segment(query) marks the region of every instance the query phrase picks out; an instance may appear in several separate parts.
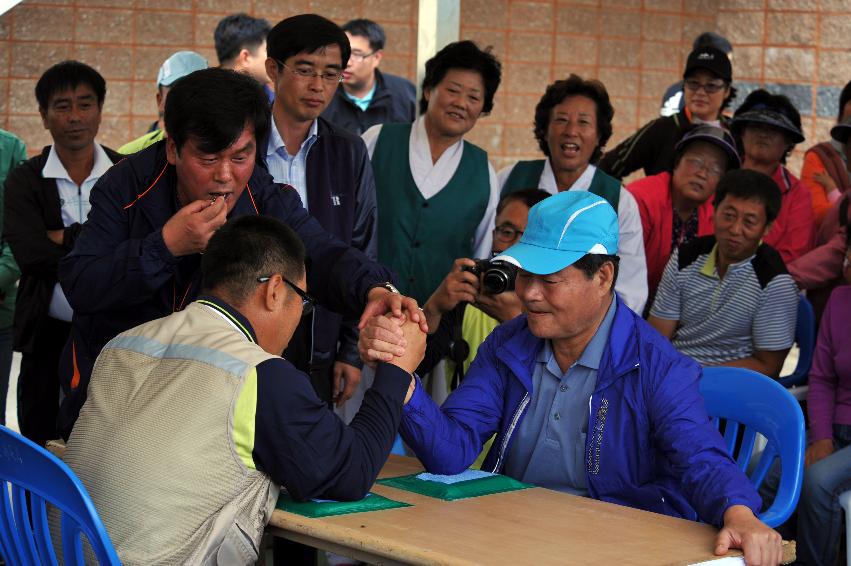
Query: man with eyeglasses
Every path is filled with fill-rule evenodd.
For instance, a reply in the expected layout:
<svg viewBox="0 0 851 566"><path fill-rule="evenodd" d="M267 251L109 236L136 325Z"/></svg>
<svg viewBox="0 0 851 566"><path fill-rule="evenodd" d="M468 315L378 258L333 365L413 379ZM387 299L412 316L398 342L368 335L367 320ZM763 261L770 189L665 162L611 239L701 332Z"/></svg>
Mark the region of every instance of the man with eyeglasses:
<svg viewBox="0 0 851 566"><path fill-rule="evenodd" d="M682 111L685 107L684 84L682 80L668 87L662 99L662 103L660 111L660 116L672 116ZM693 45L693 51L706 46L715 48L727 54L728 58L732 61L733 53L733 48L731 43L725 37L713 32L704 32L695 38Z"/></svg>
<svg viewBox="0 0 851 566"><path fill-rule="evenodd" d="M90 383L90 394L66 447L65 460L88 490L124 564L254 564L262 550L260 540L282 488L298 502L312 499L359 500L367 494L391 449L414 370L425 349L425 335L410 321L403 326L408 350L404 356L377 366L375 379L356 418L347 426L314 394L308 377L280 355L309 305L304 246L295 231L269 216L245 216L230 221L212 236L201 260L202 294L181 311L125 331L108 344L100 355Z"/></svg>
<svg viewBox="0 0 851 566"><path fill-rule="evenodd" d="M451 365L446 371L449 392L457 387L475 357L478 347L498 324L513 319L521 313L521 304L513 288L501 293L491 294L482 289L481 274L475 274L471 269L475 264L471 258L459 258L454 263L452 270L422 307L429 325L429 340L425 358L416 372L420 375L428 374L443 358L448 358ZM525 189L502 196L498 205L493 234L492 257L496 256L518 241L526 228L529 209L551 195L542 189ZM386 318L379 318L378 323L388 322Z"/></svg>
<svg viewBox="0 0 851 566"><path fill-rule="evenodd" d="M713 229L713 207L711 201L718 183L725 172L741 165L734 138L726 129L708 125L700 125L688 131L677 144L674 169L672 173L664 172L632 182L626 187L636 199L643 229L644 248L647 264L648 300L646 311L651 306L664 269L672 251L700 236L712 235Z"/></svg>
<svg viewBox="0 0 851 566"><path fill-rule="evenodd" d="M270 128L270 109L263 89L251 76L218 68L196 71L175 82L165 104L166 139L119 162L92 188L91 210L71 252L60 261L59 279L74 311L71 334L60 364L60 378L65 396L60 415L62 433L67 439L84 399L95 358L107 342L124 330L181 310L197 296L201 285L200 263L211 236L230 218L248 215L267 215L282 221L296 231L307 249L309 286L322 305L353 320L390 309L400 313L404 307L412 319L425 321L414 301L393 292L390 271L332 235L305 211L296 191L291 186L276 184L262 165L262 153Z"/></svg>
<svg viewBox="0 0 851 566"><path fill-rule="evenodd" d="M351 53L349 41L343 30L332 21L314 14L304 14L288 18L275 25L268 35L266 69L277 93L272 108L273 122L265 152L267 168L275 181L295 188L305 208L328 231L373 259L377 257L375 183L365 144L360 138L321 117L338 88ZM305 317L289 346L286 356L297 367L310 375L318 395L327 403L341 405L351 397L361 378L362 363L358 355L356 320L344 320L338 315L320 306L311 316Z"/></svg>
<svg viewBox="0 0 851 566"><path fill-rule="evenodd" d="M736 90L732 85L732 65L726 53L712 46L703 46L695 49L689 54L683 75L685 101L683 110L673 115L660 117L649 122L602 157L597 167L614 177L621 179L640 169L648 176L674 170L675 146L687 129L696 124L707 124L729 128L729 119L721 113L735 97Z"/></svg>
<svg viewBox="0 0 851 566"><path fill-rule="evenodd" d="M360 136L373 125L388 123L412 123L416 118L416 90L413 84L404 78L379 71L378 67L383 57L386 39L384 29L376 22L366 19L358 19L347 22L342 28L348 37L352 52L343 74L343 80L327 109L322 114L328 121Z"/></svg>

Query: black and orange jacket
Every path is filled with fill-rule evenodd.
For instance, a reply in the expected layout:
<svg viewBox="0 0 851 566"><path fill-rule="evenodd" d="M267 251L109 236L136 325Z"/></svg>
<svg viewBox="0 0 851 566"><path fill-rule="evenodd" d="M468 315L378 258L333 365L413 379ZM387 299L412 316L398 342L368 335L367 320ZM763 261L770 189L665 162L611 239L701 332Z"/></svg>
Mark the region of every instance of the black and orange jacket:
<svg viewBox="0 0 851 566"><path fill-rule="evenodd" d="M178 210L175 168L167 163L165 142L160 142L116 164L93 188L90 199L92 209L71 253L59 263L59 279L74 311L71 336L60 364L60 380L66 398L60 410L60 429L67 437L83 403L92 366L102 347L117 334L140 324L180 310L197 296L200 288L200 253L176 258L167 249L162 236L162 227ZM263 214L279 219L298 233L306 247L308 288L322 305L349 318L359 317L370 287L391 279L390 271L328 233L303 207L296 191L291 187L274 183L269 173L258 164L228 218L251 214Z"/></svg>

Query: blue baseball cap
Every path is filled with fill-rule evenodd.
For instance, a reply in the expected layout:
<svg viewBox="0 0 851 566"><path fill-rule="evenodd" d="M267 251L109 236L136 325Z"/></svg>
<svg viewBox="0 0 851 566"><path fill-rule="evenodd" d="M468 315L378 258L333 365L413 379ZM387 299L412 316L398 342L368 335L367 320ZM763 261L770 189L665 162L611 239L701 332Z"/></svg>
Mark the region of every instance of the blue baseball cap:
<svg viewBox="0 0 851 566"><path fill-rule="evenodd" d="M503 260L533 274L544 275L555 273L571 265L587 254L617 255L619 229L617 214L606 199L585 191L564 191L541 201L530 209L526 228L519 242L494 259Z"/></svg>
<svg viewBox="0 0 851 566"><path fill-rule="evenodd" d="M191 51L178 51L172 55L163 63L158 72L157 81L157 86L170 86L177 80L195 71L208 68L208 62L198 53Z"/></svg>

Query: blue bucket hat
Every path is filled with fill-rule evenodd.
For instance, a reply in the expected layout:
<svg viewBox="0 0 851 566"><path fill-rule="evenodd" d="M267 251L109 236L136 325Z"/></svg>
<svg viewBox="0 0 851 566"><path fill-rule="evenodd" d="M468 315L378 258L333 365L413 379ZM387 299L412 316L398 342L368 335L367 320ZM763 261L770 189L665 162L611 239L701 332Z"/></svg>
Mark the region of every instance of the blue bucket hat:
<svg viewBox="0 0 851 566"><path fill-rule="evenodd" d="M158 72L157 81L157 86L170 86L177 80L195 71L208 68L208 62L198 53L191 51L180 51L173 54L163 63Z"/></svg>
<svg viewBox="0 0 851 566"><path fill-rule="evenodd" d="M544 275L555 273L571 265L587 254L616 255L618 247L618 237L619 231L617 214L605 199L585 191L565 191L545 199L530 209L526 228L519 242L494 259L505 261L533 274Z"/></svg>

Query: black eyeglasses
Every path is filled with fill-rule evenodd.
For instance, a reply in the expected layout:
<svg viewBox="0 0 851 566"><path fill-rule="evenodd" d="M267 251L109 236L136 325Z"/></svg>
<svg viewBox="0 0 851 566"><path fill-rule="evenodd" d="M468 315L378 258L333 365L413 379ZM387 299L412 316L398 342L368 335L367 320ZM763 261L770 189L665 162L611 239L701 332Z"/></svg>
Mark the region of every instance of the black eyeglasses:
<svg viewBox="0 0 851 566"><path fill-rule="evenodd" d="M494 228L493 235L499 240L503 242L512 242L521 236L524 232L523 230L519 230L508 224L504 224Z"/></svg>
<svg viewBox="0 0 851 566"><path fill-rule="evenodd" d="M282 276L282 280L301 298L303 307L302 316L306 315L312 312L316 303L315 299L305 291L301 289L285 277ZM272 276L257 277L257 282L264 283L269 282Z"/></svg>
<svg viewBox="0 0 851 566"><path fill-rule="evenodd" d="M692 92L696 92L700 89L703 89L708 95L714 94L726 87L726 83L722 81L715 82L703 83L696 79L686 79L684 82L685 87Z"/></svg>
<svg viewBox="0 0 851 566"><path fill-rule="evenodd" d="M337 84L343 80L342 71L319 72L312 68L294 68L277 59L272 58L275 62L288 70L296 76L305 80L315 79L317 77L321 77L325 82Z"/></svg>
<svg viewBox="0 0 851 566"><path fill-rule="evenodd" d="M378 52L377 50L369 53L351 52L350 56L350 60L357 62L362 62L366 59L374 55Z"/></svg>

